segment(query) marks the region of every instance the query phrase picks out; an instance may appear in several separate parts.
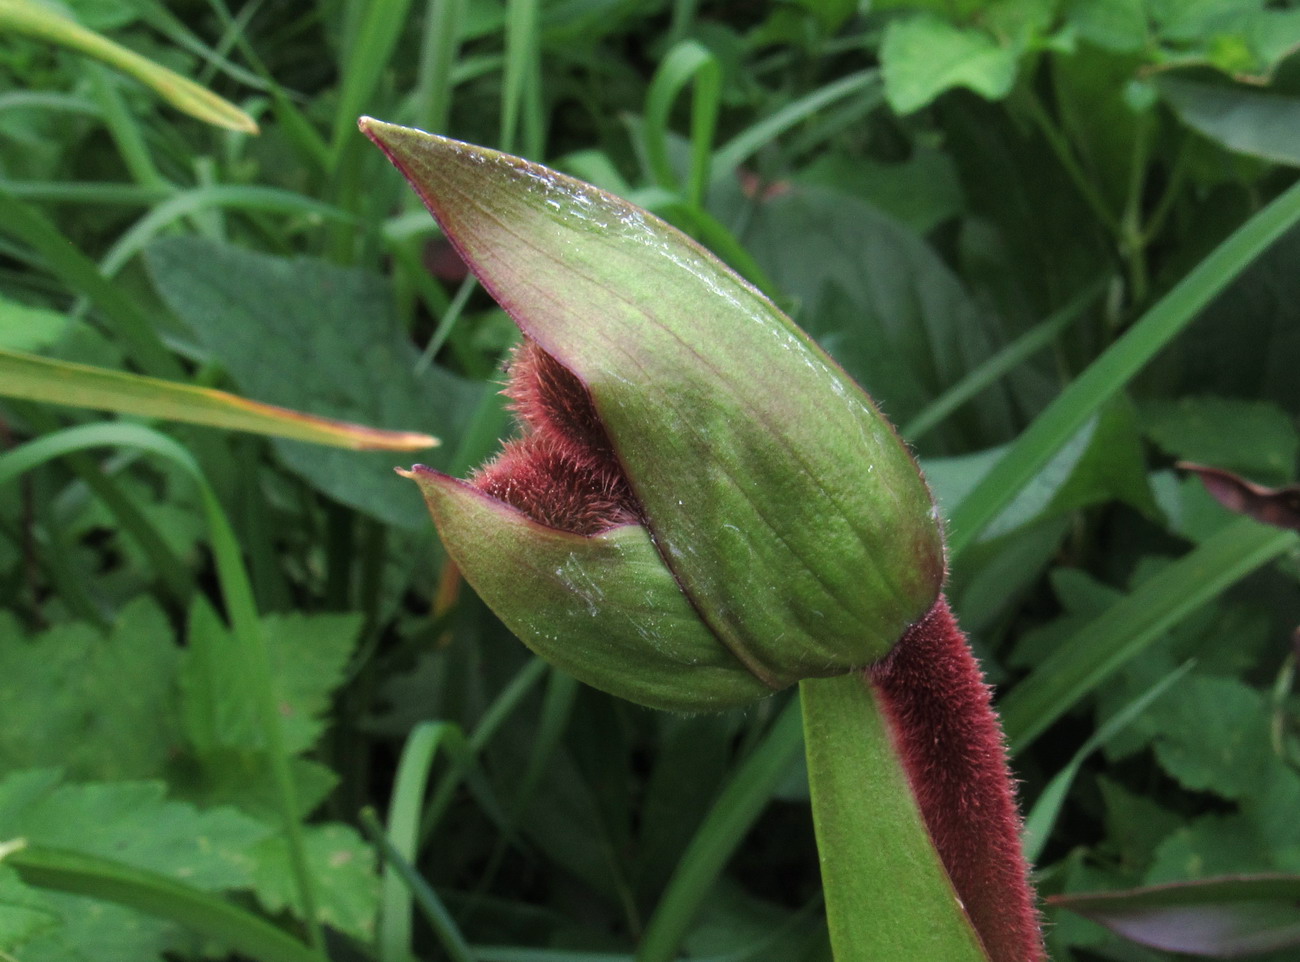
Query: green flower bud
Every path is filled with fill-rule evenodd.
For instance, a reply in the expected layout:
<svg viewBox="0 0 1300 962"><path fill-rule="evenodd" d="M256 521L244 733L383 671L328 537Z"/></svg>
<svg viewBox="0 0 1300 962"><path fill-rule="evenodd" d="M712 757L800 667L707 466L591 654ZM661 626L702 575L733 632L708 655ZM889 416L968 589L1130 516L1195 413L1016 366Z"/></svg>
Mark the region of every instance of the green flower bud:
<svg viewBox="0 0 1300 962"><path fill-rule="evenodd" d="M933 501L911 455L866 394L771 302L694 241L648 213L598 189L516 157L364 118L361 126L408 178L473 272L519 325L527 341L512 365L509 390L524 434L468 484L418 466L414 470L448 550L483 599L535 651L596 687L657 707L698 710L740 703L806 678L838 674L879 660L935 603L944 574L942 535Z"/></svg>

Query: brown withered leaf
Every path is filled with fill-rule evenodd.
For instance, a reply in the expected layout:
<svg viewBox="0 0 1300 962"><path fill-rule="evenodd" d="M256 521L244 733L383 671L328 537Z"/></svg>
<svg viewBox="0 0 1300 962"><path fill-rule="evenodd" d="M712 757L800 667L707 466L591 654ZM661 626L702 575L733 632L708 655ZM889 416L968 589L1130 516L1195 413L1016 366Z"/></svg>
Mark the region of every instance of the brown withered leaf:
<svg viewBox="0 0 1300 962"><path fill-rule="evenodd" d="M1232 511L1276 527L1300 531L1300 485L1291 485L1275 488L1268 488L1249 481L1232 472L1223 469L1179 461L1177 467L1198 475L1209 493L1224 506Z"/></svg>

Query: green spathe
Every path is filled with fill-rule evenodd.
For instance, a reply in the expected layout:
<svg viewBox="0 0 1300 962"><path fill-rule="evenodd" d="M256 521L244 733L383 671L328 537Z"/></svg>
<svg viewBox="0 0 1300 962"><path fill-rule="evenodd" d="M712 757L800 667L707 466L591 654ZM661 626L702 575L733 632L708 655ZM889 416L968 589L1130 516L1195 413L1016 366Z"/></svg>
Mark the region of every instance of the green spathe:
<svg viewBox="0 0 1300 962"><path fill-rule="evenodd" d="M690 606L716 640L770 690L804 678L831 675L878 660L934 604L944 572L942 538L932 499L909 452L863 391L767 299L695 242L645 211L583 183L509 155L367 119L361 125L405 174L477 276L528 336L582 381L645 515L647 536ZM458 557L471 584L484 580ZM478 564L505 564L475 550Z"/></svg>
<svg viewBox="0 0 1300 962"><path fill-rule="evenodd" d="M770 693L704 626L658 554L644 527L625 524L593 536L576 535L538 524L511 507L458 480L424 467L410 473L422 490L446 546L480 596L533 651L584 682L630 700L666 710L689 711L746 704Z"/></svg>

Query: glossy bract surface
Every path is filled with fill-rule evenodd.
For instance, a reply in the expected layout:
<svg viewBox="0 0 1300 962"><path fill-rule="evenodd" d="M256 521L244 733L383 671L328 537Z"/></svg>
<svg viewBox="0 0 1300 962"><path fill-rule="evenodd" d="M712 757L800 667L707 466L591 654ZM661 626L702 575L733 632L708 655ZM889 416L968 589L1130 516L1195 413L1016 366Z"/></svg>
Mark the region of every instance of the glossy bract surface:
<svg viewBox="0 0 1300 962"><path fill-rule="evenodd" d="M605 192L519 158L368 119L361 124L411 182L476 275L532 341L580 383L639 508L634 532L565 536L595 540L602 559L616 554L601 538L638 546L623 575L598 580L607 596L642 597L657 610L672 586L681 600L664 607L663 626L693 621L691 640L680 645L657 629L648 638L627 634L626 605L593 604L584 636L604 637L649 678L655 650L699 651L701 637L721 653L686 664L721 664L748 677L723 696L702 681L699 700L683 691L671 707L711 707L787 686L800 678L832 675L879 659L934 604L944 573L942 538L932 499L908 451L865 393L770 301L694 241L655 217ZM421 470L419 479L449 550L475 588L521 638L553 661L566 662L548 642L560 618L532 593L524 603L499 584L509 551L550 558L554 538L513 507L487 508L479 491ZM575 666L578 677L633 699L662 705L660 696L644 697ZM582 596L555 574L551 590ZM671 684L693 685L688 672Z"/></svg>

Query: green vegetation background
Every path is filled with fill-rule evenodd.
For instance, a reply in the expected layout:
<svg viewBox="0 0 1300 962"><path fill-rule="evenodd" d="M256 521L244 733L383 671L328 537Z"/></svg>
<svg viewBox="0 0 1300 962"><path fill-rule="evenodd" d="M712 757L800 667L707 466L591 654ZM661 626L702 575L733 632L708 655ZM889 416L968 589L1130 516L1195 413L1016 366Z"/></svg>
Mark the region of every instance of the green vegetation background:
<svg viewBox="0 0 1300 962"><path fill-rule="evenodd" d="M1193 460L1274 487L1293 483L1300 440L1300 212L1286 191L1300 156L1300 7L1252 0L1057 0L723 3L611 0L320 0L316 4L73 0L60 9L83 26L203 84L255 117L260 134L207 126L60 40L21 28L22 0L0 1L0 224L0 348L208 386L316 414L438 435L443 446L418 458L463 475L511 430L497 389L514 327L471 280L398 176L354 128L361 112L523 154L616 191L696 235L771 295L869 389L913 445L952 523L951 598L1003 703L1044 895L1252 873L1300 874L1300 785L1293 631L1300 622L1295 535L1232 516L1174 463ZM643 710L580 687L536 662L449 572L414 487L391 473L408 455L354 452L11 399L0 401L0 446L13 455L46 438L72 452L40 464L0 461L0 844L25 838L30 850L0 859L0 951L23 962L200 958L236 948L256 957L403 960L829 960L798 735L783 694L745 711L687 718ZM1060 961L1171 959L1061 909L1048 910L1049 944ZM1274 217L1238 264L1208 259L1240 227ZM1063 438L1024 433L1038 414L1065 411ZM1031 468L1007 484L989 473L1007 450ZM1163 335L1141 347L1128 333L1172 313ZM1198 295L1169 295L1189 276Z"/></svg>

